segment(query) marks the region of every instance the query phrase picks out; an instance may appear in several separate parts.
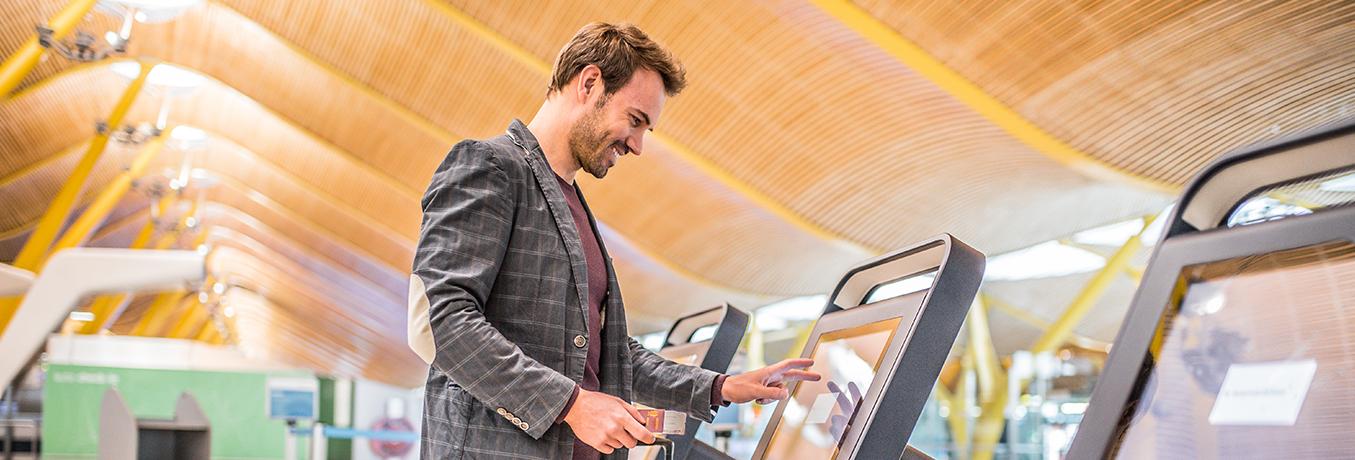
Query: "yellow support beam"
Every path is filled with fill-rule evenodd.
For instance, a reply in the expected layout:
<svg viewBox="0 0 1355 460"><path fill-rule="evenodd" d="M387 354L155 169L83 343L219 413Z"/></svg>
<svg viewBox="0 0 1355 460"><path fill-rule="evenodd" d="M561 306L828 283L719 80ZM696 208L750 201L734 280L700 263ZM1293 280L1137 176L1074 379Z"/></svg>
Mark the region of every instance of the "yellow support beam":
<svg viewBox="0 0 1355 460"><path fill-rule="evenodd" d="M171 325L168 330L165 336L171 338L187 339L196 336L196 332L200 330L204 320L210 321L210 316L206 310L205 306L200 302L198 296L189 296L192 300L181 309L177 317L170 321Z"/></svg>
<svg viewBox="0 0 1355 460"><path fill-rule="evenodd" d="M1031 348L1031 352L1036 355L1055 352L1073 333L1074 328L1091 309L1116 277L1123 273L1132 258L1142 246L1142 234L1154 220L1155 216L1145 216L1141 232L1129 238L1107 261L1105 266L1086 284L1084 288L1064 312L1035 343ZM991 459L1005 426L1008 394L1004 391L983 406L982 412L976 425L974 439L974 459L979 460ZM1030 379L1021 379L1017 387L1024 389Z"/></svg>
<svg viewBox="0 0 1355 460"><path fill-rule="evenodd" d="M39 42L36 34L26 41L0 65L0 101L6 100L11 91L21 83L38 63L46 50ZM53 30L53 38L58 40L66 37L96 4L98 0L74 0L62 10L48 20L47 27Z"/></svg>
<svg viewBox="0 0 1355 460"><path fill-rule="evenodd" d="M1041 330L1048 330L1052 323L1026 310L1021 309L988 293L979 294L986 306ZM1070 332L1067 342L1082 348L1097 350L1104 350L1110 343L1082 335L1075 332Z"/></svg>
<svg viewBox="0 0 1355 460"><path fill-rule="evenodd" d="M1179 186L1133 174L1117 168L1078 150L1031 122L1014 110L898 32L849 0L810 0L820 9L935 85L940 89L1021 142L1049 158L1095 179L1126 183L1164 193L1175 193Z"/></svg>
<svg viewBox="0 0 1355 460"><path fill-rule="evenodd" d="M976 460L989 460L993 458L996 445L1002 434L1005 426L1008 395L1005 390L997 394L995 398L981 406L981 414L975 424L973 437L972 458Z"/></svg>
<svg viewBox="0 0 1355 460"><path fill-rule="evenodd" d="M1141 281L1145 270L1145 268L1132 265L1127 265L1125 268L1125 274L1133 279L1136 283Z"/></svg>
<svg viewBox="0 0 1355 460"><path fill-rule="evenodd" d="M186 295L195 297L196 293L189 293L183 290L176 290L162 293L158 295L155 302L140 319L132 331L132 335L145 336L151 336L158 335L163 330L171 315L175 312L181 298ZM178 231L172 231L162 235L155 245L156 249L164 249L172 247L179 239ZM194 200L189 211L179 221L177 229L186 229L188 219L196 217L199 201ZM205 239L207 232L203 231L198 235L191 248L196 248ZM209 285L213 279L210 275L203 282Z"/></svg>
<svg viewBox="0 0 1355 460"><path fill-rule="evenodd" d="M93 334L97 333L113 320L113 315L132 297L126 293L97 296L92 302L89 310L94 316L94 320L84 323L78 331L82 334ZM149 220L141 229L129 247L131 249L143 249L148 246L155 232L155 220ZM158 211L157 215L162 215L174 201L175 195L166 195L159 200L156 205Z"/></svg>
<svg viewBox="0 0 1355 460"><path fill-rule="evenodd" d="M997 393L1005 391L1006 383L1005 375L993 344L988 320L987 307L984 302L982 296L978 296L971 307L966 324L968 335L968 346L967 350L973 353L974 365L978 381L979 395L979 401L984 402L991 401Z"/></svg>
<svg viewBox="0 0 1355 460"><path fill-rule="evenodd" d="M939 381L934 391L935 397L939 403L945 405L947 412L946 421L951 434L951 441L953 445L952 458L962 459L966 457L963 451L968 444L968 421L964 406L963 398L961 394L951 391ZM966 377L962 374L957 380L957 387L963 390Z"/></svg>
<svg viewBox="0 0 1355 460"><path fill-rule="evenodd" d="M95 228L100 225L131 188L133 182L142 175L147 166L164 147L168 132L153 139L144 146L126 170L113 179L83 213L62 235L50 252L54 254L59 251L84 244Z"/></svg>
<svg viewBox="0 0 1355 460"><path fill-rule="evenodd" d="M85 153L53 200L15 259L13 266L39 274L50 247L80 196L86 181L105 150L111 132L116 130L140 93L154 64L142 61L138 75L119 98L107 120L107 130L95 136ZM21 301L21 297L0 300L0 333L5 329Z"/></svg>
<svg viewBox="0 0 1355 460"><path fill-rule="evenodd" d="M160 331L165 328L171 316L181 304L187 301L186 297L192 297L197 293L189 293L183 290L177 290L157 294L154 301L131 331L130 335L150 337L159 335Z"/></svg>
<svg viewBox="0 0 1355 460"><path fill-rule="evenodd" d="M210 321L195 338L195 340L211 344L220 344L222 340L222 337L218 328Z"/></svg>
<svg viewBox="0 0 1355 460"><path fill-rule="evenodd" d="M1071 334L1076 326L1091 310L1116 278L1121 275L1142 246L1142 234L1152 223L1156 216L1149 215L1144 217L1142 230L1130 238L1112 255L1108 258L1104 267L1092 277L1063 313L1035 343L1030 349L1033 354L1056 351Z"/></svg>

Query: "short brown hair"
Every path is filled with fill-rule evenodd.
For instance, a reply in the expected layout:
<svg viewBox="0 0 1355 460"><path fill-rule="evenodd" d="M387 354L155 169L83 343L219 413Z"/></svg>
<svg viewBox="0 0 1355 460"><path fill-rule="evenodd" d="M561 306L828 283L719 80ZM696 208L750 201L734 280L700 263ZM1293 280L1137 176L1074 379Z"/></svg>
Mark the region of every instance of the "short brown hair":
<svg viewBox="0 0 1355 460"><path fill-rule="evenodd" d="M636 26L631 24L616 25L600 22L593 22L580 29L561 51L555 62L548 94L563 90L571 79L589 65L595 65L600 68L606 95L612 94L629 83L638 68L653 70L661 76L667 96L676 96L686 85L684 67L671 53L652 40Z"/></svg>

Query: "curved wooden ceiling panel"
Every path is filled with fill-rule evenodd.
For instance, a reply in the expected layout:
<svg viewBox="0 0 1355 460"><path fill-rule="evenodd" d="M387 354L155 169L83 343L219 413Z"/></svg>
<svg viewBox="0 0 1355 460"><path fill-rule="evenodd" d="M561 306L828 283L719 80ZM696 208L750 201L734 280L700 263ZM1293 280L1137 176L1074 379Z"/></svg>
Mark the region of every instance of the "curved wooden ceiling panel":
<svg viewBox="0 0 1355 460"><path fill-rule="evenodd" d="M400 382L407 384L417 378L423 378L426 367L406 345L403 332L404 314L398 315L400 334L395 335L387 331L388 327L368 321L378 319L359 314L352 309L326 303L324 295L314 287L304 283L287 270L233 248L222 248L214 251L209 261L209 269L220 276L228 277L247 290L263 293L281 307L278 311L283 314L297 318L310 342L324 344L326 349L341 350L345 356L360 362L357 372L375 380ZM286 337L269 337L271 344Z"/></svg>
<svg viewBox="0 0 1355 460"><path fill-rule="evenodd" d="M512 118L532 115L543 96L546 77L485 44L429 5L414 3L391 4L361 0L348 0L343 3L344 15L333 11L335 2L317 1L283 3L248 1L222 1L282 37L438 125L456 127L457 132L476 137L497 136ZM659 166L631 160L596 188L612 188L626 175L630 184L668 184L661 187L648 186L642 194L630 189L619 193L595 193L590 198L598 216L648 252L689 270L743 290L787 294L823 289L830 283L816 268L828 260L828 266L842 266L868 255L816 239L704 176L647 141ZM718 252L691 243L682 237L709 226L707 234L738 235L746 244L722 247ZM316 8L315 21L302 26L291 19L290 10ZM387 50L411 48L406 41L411 33L419 34L419 53L391 53ZM757 267L731 263L727 260L759 262ZM744 220L740 225L728 225L730 217ZM711 209L723 209L735 214L712 214Z"/></svg>
<svg viewBox="0 0 1355 460"><path fill-rule="evenodd" d="M203 216L219 226L213 264L247 284L246 347L333 372L413 385L424 378L389 314L403 319L402 286L419 226L418 200L434 167L458 138L496 136L510 119L531 116L545 91L545 65L580 25L595 20L636 22L685 61L692 82L685 94L672 100L643 157L624 161L605 181L582 180L616 261L637 331L659 329L663 320L725 300L751 307L777 296L826 291L845 268L868 255L946 230L992 254L1160 208L1167 197L1119 184L1099 182L1036 151L824 12L803 2L540 2L328 0L214 0L167 24L137 26L130 55L165 58L216 79L172 108L170 120L204 128L214 134L197 166L212 171L221 183L207 193ZM859 6L1045 131L1107 165L1150 179L1179 183L1220 152L1350 116L1355 97L1355 2L1238 3L987 1L964 3L859 1ZM18 97L0 103L0 252L13 247L51 198L99 119L105 117L126 82L106 71L107 63L76 68L61 58L49 58L27 78ZM65 1L0 0L0 53L7 56ZM123 240L146 198L133 195L116 212L103 237ZM85 194L98 190L133 152L113 151L101 162ZM128 121L154 120L161 97L151 91L140 98ZM83 27L98 33L116 26L116 19L94 13ZM151 166L153 174L178 165L180 153L167 151ZM1096 335L1114 331L1094 321L1080 330Z"/></svg>
<svg viewBox="0 0 1355 460"><path fill-rule="evenodd" d="M86 143L81 142L50 157L50 161L42 161L0 179L0 195L6 199L0 201L0 239L9 238L21 232L27 232L29 228L44 212L73 167L83 153ZM130 156L123 152L113 152L95 166L91 174L91 180L103 183L120 173ZM81 201L89 201L99 190L91 188L82 192Z"/></svg>
<svg viewBox="0 0 1355 460"><path fill-rule="evenodd" d="M595 2L544 8L533 2L514 3L450 0L454 5L542 59L550 59L581 24L594 20L632 21L672 49L688 67L689 88L666 109L662 128L673 137L813 221L852 240L883 249L902 246L942 231L954 232L987 252L1000 252L1084 228L1161 208L1164 196L1092 180L1024 146L920 76L892 60L811 5L791 2L663 2L659 3ZM1019 222L1025 232L991 230L995 222ZM1055 203L1043 199L1058 193L1076 197Z"/></svg>
<svg viewBox="0 0 1355 460"><path fill-rule="evenodd" d="M204 202L197 211L200 227L207 232L205 243L210 246L233 246L259 255L274 251L304 270L332 283L335 290L346 293L371 305L393 306L402 310L407 288L406 280L389 268L357 270L350 263L363 256L355 255L347 246L332 243L322 236L312 235L306 238L319 240L303 241L279 232L235 208L213 202ZM136 234L151 218L147 203L142 203L139 210L116 219L110 218L90 240L89 246L110 247L127 247ZM170 219L178 220L179 214L188 210L168 213ZM329 251L316 250L317 243L330 247ZM363 260L368 268L377 265L369 260Z"/></svg>
<svg viewBox="0 0 1355 460"><path fill-rule="evenodd" d="M674 184L675 176L688 181L638 194L634 190L592 198L600 216L656 256L672 260L671 265L742 289L786 295L827 290L838 269L869 255L848 248L824 243L718 187L686 165L658 151L660 168L633 171L625 175L632 177L631 183ZM226 40L227 32L259 28L224 6L213 4L171 24L138 29L141 44L132 51L150 54L161 52L185 63L206 60L202 65L212 76L238 84L254 99L263 100L282 115L299 120L298 125L324 130L317 133L325 139L364 138L366 143L351 141L342 147L358 152L360 161L412 188L422 188L432 167L422 163L440 161L446 146L427 141L426 131L390 125L398 115L371 101L384 96L364 93L294 51L280 40L262 31L246 40ZM370 107L374 120L368 127L379 132L400 132L399 136L361 134L332 125L353 111L335 108L324 116L315 108L334 107L332 100L358 102L357 108ZM289 83L280 86L298 85L322 90L286 91L287 97L278 100L277 78L250 72L260 66L242 66L235 63L252 58L247 52L254 49L279 53L280 59L270 61L271 74L287 74ZM176 102L173 111L232 118L234 122L218 122L215 126L248 124L268 117L240 116L229 104L199 111ZM745 243L733 249L714 251L697 238L710 235L735 235ZM384 138L426 139L423 143L404 143L410 150L387 154L393 146L381 145ZM636 214L630 210L644 207L657 196L664 203L663 212ZM709 215L711 209L721 209L738 222ZM417 219L389 219L394 222L417 227ZM604 188L617 188L619 170ZM268 152L244 139L235 139L254 150ZM811 269L768 270L767 267L815 267ZM202 47L211 47L210 59L202 57ZM710 226L692 225L700 219L710 221ZM161 45L153 39L163 38L173 45ZM141 107L156 106L151 97ZM211 96L196 95L191 99L198 101ZM779 240L768 235L783 235ZM664 173L677 168L676 174Z"/></svg>
<svg viewBox="0 0 1355 460"><path fill-rule="evenodd" d="M1181 184L1208 161L1225 152L1355 116L1355 59L1350 58L1355 41L1355 3L1313 0L1275 3L1243 2L1076 2L1040 0L1020 2L987 1L960 4L951 2L857 0L864 9L1054 135L1115 166L1146 177Z"/></svg>

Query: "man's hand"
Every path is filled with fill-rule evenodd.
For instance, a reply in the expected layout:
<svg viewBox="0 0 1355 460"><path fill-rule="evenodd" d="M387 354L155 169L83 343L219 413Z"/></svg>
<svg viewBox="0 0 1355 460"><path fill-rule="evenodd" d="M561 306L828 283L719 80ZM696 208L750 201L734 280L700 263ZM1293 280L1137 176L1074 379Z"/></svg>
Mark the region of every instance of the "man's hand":
<svg viewBox="0 0 1355 460"><path fill-rule="evenodd" d="M756 400L763 404L789 397L786 384L797 381L817 381L821 379L821 374L805 370L813 365L813 359L798 358L784 360L776 364L726 378L721 390L723 399L732 403L741 403Z"/></svg>
<svg viewBox="0 0 1355 460"><path fill-rule="evenodd" d="M655 437L643 424L644 419L635 408L621 399L604 393L580 389L579 393L564 420L568 424L579 440L604 454L609 454L619 448L632 448L639 444L649 444L654 442Z"/></svg>

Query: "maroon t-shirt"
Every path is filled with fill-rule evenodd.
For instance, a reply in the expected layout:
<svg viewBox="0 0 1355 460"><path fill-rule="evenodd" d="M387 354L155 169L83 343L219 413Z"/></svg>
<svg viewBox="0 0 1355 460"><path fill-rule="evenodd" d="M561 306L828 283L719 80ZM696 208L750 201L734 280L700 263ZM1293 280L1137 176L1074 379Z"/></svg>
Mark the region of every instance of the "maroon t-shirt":
<svg viewBox="0 0 1355 460"><path fill-rule="evenodd" d="M588 297L587 301L588 329L587 356L584 375L579 387L591 391L598 391L600 387L599 371L602 346L602 307L608 288L608 274L600 243L590 224L587 213L574 186L556 175L571 212L575 226L581 239L588 268ZM576 438L573 458L577 460L582 459L600 459L600 453Z"/></svg>
<svg viewBox="0 0 1355 460"><path fill-rule="evenodd" d="M598 391L600 387L599 375L603 325L602 308L608 289L608 275L599 237L594 232L585 209L574 186L557 175L556 179L570 208L571 214L582 243L588 268L588 345L584 377L579 387L591 391ZM576 438L572 458L576 460L595 460L601 458L601 453ZM723 401L722 392L725 375L718 375L713 384L711 406L729 405ZM562 422L566 413L570 410L578 393L578 387L558 417L557 423Z"/></svg>

